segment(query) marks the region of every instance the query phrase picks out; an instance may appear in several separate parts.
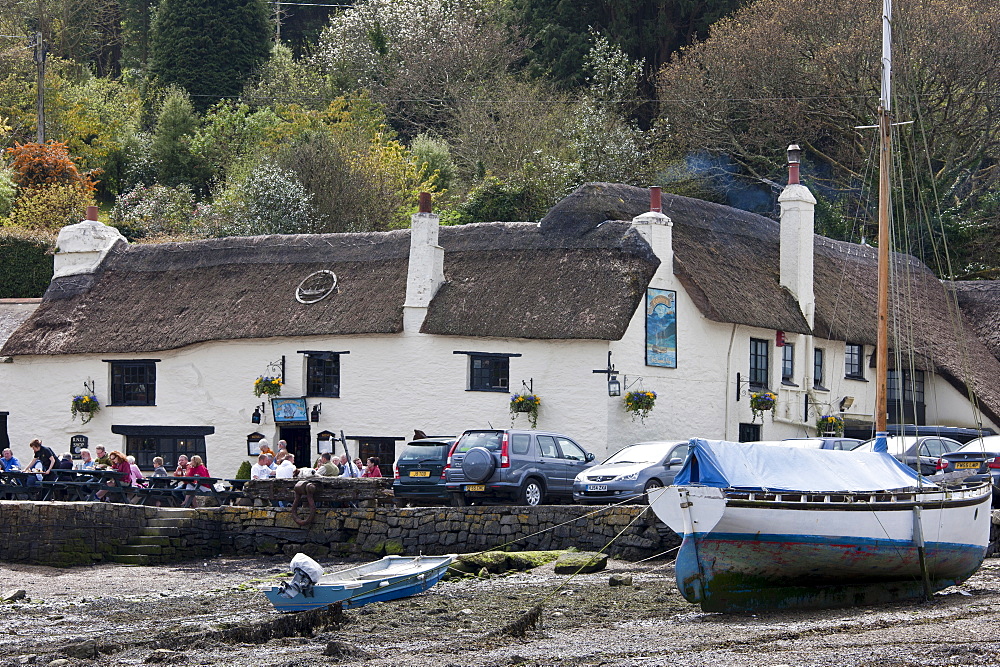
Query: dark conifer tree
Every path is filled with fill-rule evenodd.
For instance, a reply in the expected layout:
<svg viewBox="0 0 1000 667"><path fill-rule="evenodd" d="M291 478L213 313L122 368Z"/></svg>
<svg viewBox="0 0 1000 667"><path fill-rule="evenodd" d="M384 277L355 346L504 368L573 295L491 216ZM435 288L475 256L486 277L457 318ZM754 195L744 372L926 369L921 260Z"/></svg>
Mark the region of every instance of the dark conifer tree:
<svg viewBox="0 0 1000 667"><path fill-rule="evenodd" d="M196 109L204 110L220 99L239 94L248 76L269 55L272 33L264 0L161 0L158 5L150 39L150 70L161 84L176 84L187 90Z"/></svg>

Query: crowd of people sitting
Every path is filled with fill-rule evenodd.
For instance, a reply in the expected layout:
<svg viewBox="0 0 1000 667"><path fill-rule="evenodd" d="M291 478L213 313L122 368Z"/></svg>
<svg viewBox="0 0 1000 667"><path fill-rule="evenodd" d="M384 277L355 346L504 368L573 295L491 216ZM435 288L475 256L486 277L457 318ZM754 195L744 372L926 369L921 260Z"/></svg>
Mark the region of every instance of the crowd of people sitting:
<svg viewBox="0 0 1000 667"><path fill-rule="evenodd" d="M380 460L376 457L369 457L365 465L360 458L351 459L346 455L335 455L331 453L322 453L310 468L300 468L296 466L294 454L288 451L286 441L280 439L274 451L265 438L258 443L260 450L257 463L251 467L250 479L255 480L274 478L278 479L311 476L361 478L382 476L378 466Z"/></svg>
<svg viewBox="0 0 1000 667"><path fill-rule="evenodd" d="M30 486L55 479L60 469L83 470L112 470L120 473L116 486L147 487L149 482L137 465L135 457L116 450L108 451L104 445L95 445L93 454L88 448L81 449L76 460L69 451L58 456L37 438L28 443L32 452L30 461L24 466L10 448L3 449L0 459L0 472L32 472L36 474L27 476L25 483ZM265 439L259 443L260 449L257 463L251 467L250 479L256 480L274 478L278 479L314 476L359 478L382 477L378 457L369 457L364 464L360 458L352 459L346 455L321 454L310 469L296 467L294 455L288 451L286 441L279 440L274 450ZM167 471L163 457L157 456L152 459L153 470L148 477L171 477L186 478L171 485L183 499L182 506L190 506L195 495L184 491L209 489L210 481L201 482L190 478L211 476L201 456L180 454L174 472ZM110 489L95 492L93 499L100 501L109 500Z"/></svg>

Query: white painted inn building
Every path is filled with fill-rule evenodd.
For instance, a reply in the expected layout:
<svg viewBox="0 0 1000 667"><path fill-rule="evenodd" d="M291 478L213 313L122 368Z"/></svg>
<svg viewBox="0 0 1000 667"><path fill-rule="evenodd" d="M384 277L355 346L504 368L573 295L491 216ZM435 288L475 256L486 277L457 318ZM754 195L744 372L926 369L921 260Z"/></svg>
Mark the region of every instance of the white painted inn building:
<svg viewBox="0 0 1000 667"><path fill-rule="evenodd" d="M214 476L231 477L254 449L255 438L287 439L307 466L342 433L352 456L379 455L387 464L416 429L435 435L458 434L466 428L510 426L509 395L530 390L542 399L537 428L566 433L601 458L631 441L686 438L767 439L815 435L818 415L841 414L856 434L871 429L874 392L870 359L875 339L875 250L813 235L813 197L803 185L791 184L781 196L781 223L736 209L676 196L663 196L661 212L650 212L650 191L622 185L588 184L553 208L540 223L498 222L439 228L436 214L415 214L411 229L377 233L248 237L152 245L129 245L115 230L93 220L68 226L60 233L53 280L42 302L0 303L0 413L16 455L25 456L29 439L39 437L59 454L85 442L135 454L144 470L158 453L172 466L178 453L201 453ZM893 411L921 424L1000 425L1000 364L990 342L958 331L943 314L955 309L947 288L914 258L896 256L896 271L907 276L911 292L896 295L897 313L907 313L893 373L900 383L889 401ZM639 389L656 391L655 407L643 423L624 410L623 396L609 397L609 362L624 392ZM103 407L87 424L69 414L72 396L92 392ZM254 379L271 375L284 380L278 403L254 396ZM749 394L765 388L777 394L776 410L754 419Z"/></svg>

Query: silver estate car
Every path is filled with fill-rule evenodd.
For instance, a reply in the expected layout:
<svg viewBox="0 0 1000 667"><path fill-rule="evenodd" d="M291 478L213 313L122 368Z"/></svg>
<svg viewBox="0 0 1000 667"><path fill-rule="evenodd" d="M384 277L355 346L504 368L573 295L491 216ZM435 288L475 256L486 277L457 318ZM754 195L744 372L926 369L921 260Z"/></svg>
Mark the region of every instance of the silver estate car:
<svg viewBox="0 0 1000 667"><path fill-rule="evenodd" d="M573 481L573 500L578 503L616 503L626 501L645 501L645 493L652 489L670 485L680 468L688 452L688 441L664 441L642 442L626 446L602 463L580 472Z"/></svg>

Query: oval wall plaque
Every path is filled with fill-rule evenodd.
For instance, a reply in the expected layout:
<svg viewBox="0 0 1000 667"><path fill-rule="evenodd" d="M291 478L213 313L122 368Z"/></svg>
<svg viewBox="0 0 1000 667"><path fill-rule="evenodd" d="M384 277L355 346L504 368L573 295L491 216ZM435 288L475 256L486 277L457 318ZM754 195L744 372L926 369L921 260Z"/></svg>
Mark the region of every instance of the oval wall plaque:
<svg viewBox="0 0 1000 667"><path fill-rule="evenodd" d="M304 304L310 304L320 301L328 296L336 290L338 280L336 274L328 270L321 270L311 274L301 281L296 290L295 296L297 301Z"/></svg>

